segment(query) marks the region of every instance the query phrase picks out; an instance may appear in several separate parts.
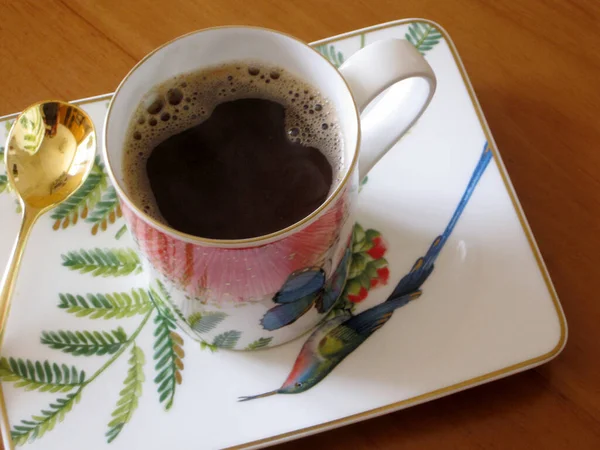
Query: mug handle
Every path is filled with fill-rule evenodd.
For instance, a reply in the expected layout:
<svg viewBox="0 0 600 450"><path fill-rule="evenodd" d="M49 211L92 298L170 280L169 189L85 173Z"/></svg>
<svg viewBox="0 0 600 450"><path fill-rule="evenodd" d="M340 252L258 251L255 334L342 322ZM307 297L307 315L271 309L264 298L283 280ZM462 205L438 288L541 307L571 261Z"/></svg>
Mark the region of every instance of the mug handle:
<svg viewBox="0 0 600 450"><path fill-rule="evenodd" d="M361 136L359 162L359 176L361 181L367 173L416 121L427 107L436 89L436 78L429 64L410 42L400 39L385 39L373 43L360 50L346 61L339 69L349 86L361 116Z"/></svg>

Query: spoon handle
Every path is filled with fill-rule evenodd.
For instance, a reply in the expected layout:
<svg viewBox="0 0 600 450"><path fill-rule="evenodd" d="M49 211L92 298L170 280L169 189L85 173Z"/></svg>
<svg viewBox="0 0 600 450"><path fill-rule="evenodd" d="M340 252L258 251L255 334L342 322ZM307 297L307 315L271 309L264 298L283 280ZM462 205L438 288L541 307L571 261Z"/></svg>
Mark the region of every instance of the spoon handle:
<svg viewBox="0 0 600 450"><path fill-rule="evenodd" d="M39 215L39 211L24 207L22 223L13 248L1 283L0 298L0 347L4 336L6 323L10 308L12 294L18 274L20 265L26 242L28 238L33 225ZM4 446L4 450L12 450L14 447L10 433L10 427L3 392L0 384L0 429L2 433L2 441Z"/></svg>
<svg viewBox="0 0 600 450"><path fill-rule="evenodd" d="M38 216L39 212L30 208L24 207L22 222L6 268L0 286L0 347L4 336L6 323L10 309L12 293L17 279L20 265L25 246L31 230Z"/></svg>

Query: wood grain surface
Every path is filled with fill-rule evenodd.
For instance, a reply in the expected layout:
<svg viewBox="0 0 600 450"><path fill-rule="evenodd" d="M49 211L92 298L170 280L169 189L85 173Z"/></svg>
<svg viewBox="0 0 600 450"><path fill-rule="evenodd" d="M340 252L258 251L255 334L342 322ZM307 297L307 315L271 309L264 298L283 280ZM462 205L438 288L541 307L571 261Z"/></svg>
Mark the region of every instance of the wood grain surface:
<svg viewBox="0 0 600 450"><path fill-rule="evenodd" d="M569 322L569 340L563 354L545 366L491 384L410 409L280 446L281 450L313 448L342 449L496 449L600 449L600 299L598 293L600 242L600 2L596 0L513 0L507 1L445 0L329 0L270 1L262 0L170 0L166 1L118 0L13 1L0 0L0 115L15 112L36 101L48 98L75 99L113 91L126 72L151 49L183 33L210 26L233 24L259 25L291 33L308 42L360 28L400 18L425 17L441 23L453 38L462 57L556 287Z"/></svg>

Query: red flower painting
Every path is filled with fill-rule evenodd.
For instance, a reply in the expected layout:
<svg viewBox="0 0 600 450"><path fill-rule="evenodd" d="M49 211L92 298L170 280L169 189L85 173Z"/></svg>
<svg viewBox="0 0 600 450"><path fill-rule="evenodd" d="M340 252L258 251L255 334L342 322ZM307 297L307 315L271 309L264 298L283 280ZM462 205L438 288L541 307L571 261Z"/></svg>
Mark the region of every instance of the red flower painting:
<svg viewBox="0 0 600 450"><path fill-rule="evenodd" d="M356 224L354 230L353 251L352 262L348 281L346 285L343 298L340 304L343 309L351 309L353 305L364 301L368 296L370 289L380 286L386 285L389 279L390 274L387 261L384 257L387 251L387 246L383 238L379 232L373 229L364 230L359 224Z"/></svg>

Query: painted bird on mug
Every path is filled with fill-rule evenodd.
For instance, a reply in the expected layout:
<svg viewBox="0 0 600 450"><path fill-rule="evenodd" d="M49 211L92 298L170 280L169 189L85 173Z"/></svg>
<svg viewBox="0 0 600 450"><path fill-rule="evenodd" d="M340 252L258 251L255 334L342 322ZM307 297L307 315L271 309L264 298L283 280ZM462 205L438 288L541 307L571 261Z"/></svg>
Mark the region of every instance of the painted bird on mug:
<svg viewBox="0 0 600 450"><path fill-rule="evenodd" d="M421 296L421 287L434 270L434 263L455 227L492 156L491 150L486 142L482 154L463 195L443 233L435 238L424 256L417 259L409 272L402 278L386 301L354 316L349 313L329 319L313 332L303 346L287 379L279 389L257 395L240 397L238 401L246 401L278 394L294 394L304 392L320 382L342 361L386 323L390 320L394 311Z"/></svg>
<svg viewBox="0 0 600 450"><path fill-rule="evenodd" d="M341 315L327 321L314 332L305 343L287 379L279 389L255 396L240 397L240 401L246 401L277 394L288 394L304 392L314 386L329 374L336 366L390 319L395 309L399 308L421 295L421 291L417 291L400 297L390 298L385 302L355 316Z"/></svg>

